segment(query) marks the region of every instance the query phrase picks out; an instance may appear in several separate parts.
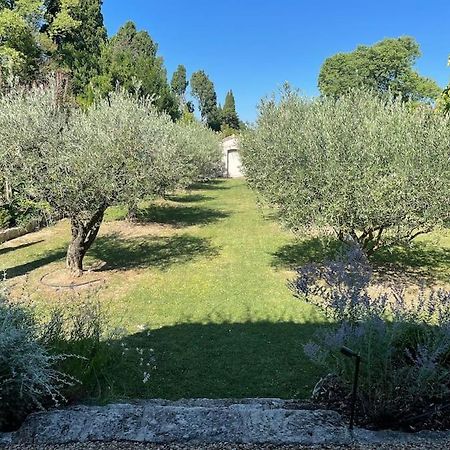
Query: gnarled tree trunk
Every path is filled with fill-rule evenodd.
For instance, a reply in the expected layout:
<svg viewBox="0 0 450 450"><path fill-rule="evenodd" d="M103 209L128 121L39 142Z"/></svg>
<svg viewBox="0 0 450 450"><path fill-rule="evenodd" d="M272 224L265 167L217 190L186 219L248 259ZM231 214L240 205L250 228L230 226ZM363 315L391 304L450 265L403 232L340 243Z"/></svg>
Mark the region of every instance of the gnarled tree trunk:
<svg viewBox="0 0 450 450"><path fill-rule="evenodd" d="M68 248L66 260L67 268L76 276L81 276L83 272L83 259L86 253L89 249L97 236L104 214L106 208L101 208L91 218L84 220L77 217L71 217L71 226L72 240Z"/></svg>
<svg viewBox="0 0 450 450"><path fill-rule="evenodd" d="M137 222L138 220L138 206L136 202L130 202L130 204L128 206L128 212L126 218L127 221L132 222Z"/></svg>

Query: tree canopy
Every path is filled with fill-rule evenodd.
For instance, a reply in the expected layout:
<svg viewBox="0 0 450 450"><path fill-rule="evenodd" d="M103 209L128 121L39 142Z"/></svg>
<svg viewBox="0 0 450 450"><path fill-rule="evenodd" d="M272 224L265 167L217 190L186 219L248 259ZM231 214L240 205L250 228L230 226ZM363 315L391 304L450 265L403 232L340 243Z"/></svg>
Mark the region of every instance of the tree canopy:
<svg viewBox="0 0 450 450"><path fill-rule="evenodd" d="M76 11L80 6L80 0L22 0L10 1L2 0L0 4L0 66L2 78L18 78L23 82L29 82L34 80L42 74L50 62L53 68L62 66L61 45L64 40L81 26L82 21L76 18Z"/></svg>
<svg viewBox="0 0 450 450"><path fill-rule="evenodd" d="M223 125L224 125L232 129L237 130L240 128L240 123L239 118L237 114L236 109L235 99L232 90L227 92L221 116Z"/></svg>
<svg viewBox="0 0 450 450"><path fill-rule="evenodd" d="M216 131L220 131L221 123L221 119L217 101L217 95L215 89L214 84L203 70L201 70L192 74L191 81L191 89L193 97L197 99L202 119L210 128Z"/></svg>
<svg viewBox="0 0 450 450"><path fill-rule="evenodd" d="M419 234L430 231L449 218L450 174L448 159L450 144L450 120L427 108L411 108L399 98L381 97L362 91L351 92L336 99L328 98L311 101L300 98L296 92L286 91L279 102L274 99L262 102L256 128L245 133L241 145L245 172L250 183L268 202L276 207L282 220L292 229L313 230L333 230L342 241L356 241L366 252L371 253L384 246L409 242Z"/></svg>
<svg viewBox="0 0 450 450"><path fill-rule="evenodd" d="M158 46L146 31L137 31L135 24L131 22L127 22L108 43L103 49L101 60L101 66L102 82L109 81L109 91L117 85L121 86L130 92L137 92L144 96L153 96L155 104L158 110L166 112L174 119L179 117L179 110L177 98L172 91L167 80L167 75L162 58L157 55Z"/></svg>
<svg viewBox="0 0 450 450"><path fill-rule="evenodd" d="M214 167L218 168L221 155L218 141L211 131L199 129L197 124L194 132L190 126L174 124L168 115L159 113L149 99L137 99L136 95L120 91L111 93L107 98L99 100L85 111L78 108L62 108L56 98L54 89L34 88L30 90L13 90L0 97L0 131L1 151L8 155L8 161L1 155L2 171L13 184L23 184L33 198L48 202L60 217L67 217L71 220L72 238L67 255L67 265L76 274L82 274L84 256L96 238L106 208L116 203L135 204L145 196L159 194L193 182L201 177L210 175Z"/></svg>
<svg viewBox="0 0 450 450"><path fill-rule="evenodd" d="M173 74L171 82L171 86L174 92L180 97L184 98L189 82L187 81L187 77L186 70L185 66L180 64L176 70Z"/></svg>
<svg viewBox="0 0 450 450"><path fill-rule="evenodd" d="M353 89L367 89L384 94L389 91L395 95L400 95L407 100L435 100L440 93L440 89L434 81L418 74L414 67L415 62L421 54L417 43L412 37L402 37L395 39L385 39L371 46L359 46L351 53L339 53L325 60L320 71L318 83L320 91L324 96L337 97L342 95Z"/></svg>
<svg viewBox="0 0 450 450"><path fill-rule="evenodd" d="M103 20L101 9L103 0L79 0L79 5L73 11L73 16L81 25L71 32L64 40L61 46L62 61L65 67L67 67L71 74L71 84L72 90L75 95L86 95L86 90L91 80L100 74L100 62L101 50L107 40L107 35Z"/></svg>
<svg viewBox="0 0 450 450"><path fill-rule="evenodd" d="M0 78L20 77L22 79L29 79L34 77L38 70L41 56L41 51L38 40L38 25L40 20L42 20L42 11L41 13L42 2L38 0L27 0L19 2L11 2L3 0L0 4Z"/></svg>

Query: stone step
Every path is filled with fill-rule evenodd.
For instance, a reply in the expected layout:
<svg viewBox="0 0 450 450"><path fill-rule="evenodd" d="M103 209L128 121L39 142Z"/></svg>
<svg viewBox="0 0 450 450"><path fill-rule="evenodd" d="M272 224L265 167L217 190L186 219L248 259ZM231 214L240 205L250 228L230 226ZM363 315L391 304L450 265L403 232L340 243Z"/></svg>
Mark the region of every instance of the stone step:
<svg viewBox="0 0 450 450"><path fill-rule="evenodd" d="M72 442L103 441L130 441L156 443L181 442L193 444L223 442L257 444L349 445L355 443L365 443L409 441L417 443L422 440L437 439L448 439L448 433L420 433L415 435L389 432L376 432L360 429L350 432L341 416L337 412L312 409L300 409L297 403L278 399L218 400L199 399L172 402L161 400L152 400L133 403L114 404L105 406L76 406L65 409L48 411L31 415L17 432L0 434L0 443L23 444L67 444Z"/></svg>

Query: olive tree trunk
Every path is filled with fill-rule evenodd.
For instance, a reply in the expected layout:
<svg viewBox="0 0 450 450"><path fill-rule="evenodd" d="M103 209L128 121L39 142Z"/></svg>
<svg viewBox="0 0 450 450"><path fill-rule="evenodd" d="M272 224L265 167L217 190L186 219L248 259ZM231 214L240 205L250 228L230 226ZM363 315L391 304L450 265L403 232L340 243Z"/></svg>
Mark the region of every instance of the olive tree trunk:
<svg viewBox="0 0 450 450"><path fill-rule="evenodd" d="M90 219L86 220L80 219L76 217L71 218L71 228L72 240L68 248L66 259L67 268L68 268L74 276L81 276L83 272L83 261L84 257L96 238L102 222L106 208L102 208L95 213Z"/></svg>

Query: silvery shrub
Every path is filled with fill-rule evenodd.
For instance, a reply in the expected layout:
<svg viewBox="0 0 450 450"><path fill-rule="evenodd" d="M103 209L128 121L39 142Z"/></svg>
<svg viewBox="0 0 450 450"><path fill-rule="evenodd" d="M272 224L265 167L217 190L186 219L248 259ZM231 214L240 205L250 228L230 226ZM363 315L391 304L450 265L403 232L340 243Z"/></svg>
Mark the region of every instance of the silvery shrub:
<svg viewBox="0 0 450 450"><path fill-rule="evenodd" d="M51 405L58 406L65 401L63 389L77 382L74 378L58 370L57 366L65 356L52 354L44 343L44 331L41 325L37 320L32 309L10 301L3 289L0 293L0 430L18 424L28 412Z"/></svg>

